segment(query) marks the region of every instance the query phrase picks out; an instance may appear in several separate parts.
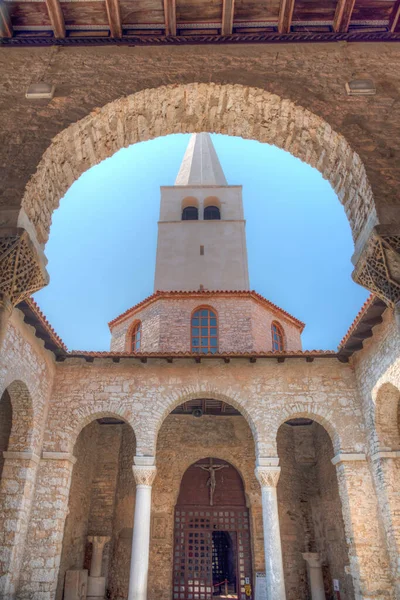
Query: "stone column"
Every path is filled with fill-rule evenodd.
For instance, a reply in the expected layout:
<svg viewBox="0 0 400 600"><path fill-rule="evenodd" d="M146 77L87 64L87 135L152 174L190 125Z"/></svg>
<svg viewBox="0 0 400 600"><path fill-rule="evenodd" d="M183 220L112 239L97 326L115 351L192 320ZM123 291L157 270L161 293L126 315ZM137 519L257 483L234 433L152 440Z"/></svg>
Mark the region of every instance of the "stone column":
<svg viewBox="0 0 400 600"><path fill-rule="evenodd" d="M101 577L102 567L103 552L105 544L112 539L108 536L88 536L88 542L92 544L92 555L90 567L90 577Z"/></svg>
<svg viewBox="0 0 400 600"><path fill-rule="evenodd" d="M391 579L389 558L384 537L380 525L378 504L371 473L364 453L346 453L336 455L331 462L336 466L338 481L339 492L342 504L342 510L349 553L350 571L353 581L355 596L358 600L384 600L392 596L393 586Z"/></svg>
<svg viewBox="0 0 400 600"><path fill-rule="evenodd" d="M395 587L395 595L396 599L400 599L400 450L386 450L376 452L372 457L372 466L379 506L386 535L387 545L391 566L392 577Z"/></svg>
<svg viewBox="0 0 400 600"><path fill-rule="evenodd" d="M261 486L262 494L262 504L266 576L267 600L286 600L282 555L276 485L277 486L281 470L278 464L279 459L273 459L275 465L265 466L257 466L255 472L257 478Z"/></svg>
<svg viewBox="0 0 400 600"><path fill-rule="evenodd" d="M155 457L135 457L134 460L133 472L136 484L136 494L132 548L128 600L146 600L147 596L147 586L149 559L150 533L151 501L152 484L156 475Z"/></svg>
<svg viewBox="0 0 400 600"><path fill-rule="evenodd" d="M307 563L311 593L312 600L326 600L324 588L323 576L322 569L322 561L320 557L319 553L313 553L309 552L307 553L303 553L302 555L304 559Z"/></svg>
<svg viewBox="0 0 400 600"><path fill-rule="evenodd" d="M46 285L49 279L45 268L46 262L43 252L37 243L34 243L26 230L20 227L0 228L0 349L4 340L6 332L8 319L11 314L13 307Z"/></svg>
<svg viewBox="0 0 400 600"><path fill-rule="evenodd" d="M34 494L36 475L40 458L32 452L26 451L8 451L3 453L5 459L3 469L0 488L0 598L7 600L14 598L17 591L22 564L23 555Z"/></svg>

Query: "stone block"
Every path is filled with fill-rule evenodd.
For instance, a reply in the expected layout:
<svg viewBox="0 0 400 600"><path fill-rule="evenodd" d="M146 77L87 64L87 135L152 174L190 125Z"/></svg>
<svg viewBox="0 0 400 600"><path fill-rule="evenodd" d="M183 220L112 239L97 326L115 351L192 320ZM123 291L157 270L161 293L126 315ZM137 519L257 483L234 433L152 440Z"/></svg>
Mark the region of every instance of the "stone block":
<svg viewBox="0 0 400 600"><path fill-rule="evenodd" d="M88 583L88 570L77 570L67 570L65 575L64 596L64 600L86 600L87 589Z"/></svg>
<svg viewBox="0 0 400 600"><path fill-rule="evenodd" d="M88 579L87 594L87 598L92 597L99 598L103 598L105 594L105 577L93 577L89 576Z"/></svg>

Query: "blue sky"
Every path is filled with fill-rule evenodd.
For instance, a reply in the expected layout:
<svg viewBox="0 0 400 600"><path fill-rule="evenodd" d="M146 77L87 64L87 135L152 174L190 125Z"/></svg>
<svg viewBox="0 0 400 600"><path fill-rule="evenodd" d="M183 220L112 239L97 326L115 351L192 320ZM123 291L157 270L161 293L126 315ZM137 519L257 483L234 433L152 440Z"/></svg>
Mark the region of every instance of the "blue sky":
<svg viewBox="0 0 400 600"><path fill-rule="evenodd" d="M49 241L46 247L50 284L35 295L35 299L69 349L108 350L110 341L107 322L153 292L153 284L159 208L160 185L173 185L190 136L178 134L130 146L86 172L71 186L54 215ZM213 141L229 184L242 184L251 287L307 324L303 336L303 349L335 349L368 295L366 291L351 280L353 244L349 225L343 209L329 183L323 179L319 172L278 148L257 142L213 134Z"/></svg>

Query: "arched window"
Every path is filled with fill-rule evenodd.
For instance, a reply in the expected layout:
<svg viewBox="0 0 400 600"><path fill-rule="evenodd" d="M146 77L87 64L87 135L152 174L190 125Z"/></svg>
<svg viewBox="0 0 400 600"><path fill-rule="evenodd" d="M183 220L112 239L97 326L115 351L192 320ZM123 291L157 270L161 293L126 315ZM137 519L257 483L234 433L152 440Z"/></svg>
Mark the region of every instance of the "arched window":
<svg viewBox="0 0 400 600"><path fill-rule="evenodd" d="M272 351L283 351L284 349L284 337L283 330L279 323L275 322L273 322L271 326L272 338Z"/></svg>
<svg viewBox="0 0 400 600"><path fill-rule="evenodd" d="M134 326L131 332L131 337L130 350L132 353L136 352L140 352L141 340L141 323L139 320Z"/></svg>
<svg viewBox="0 0 400 600"><path fill-rule="evenodd" d="M215 312L208 308L199 308L192 314L191 331L191 351L195 353L208 354L214 354L218 352L218 340L217 317Z"/></svg>
<svg viewBox="0 0 400 600"><path fill-rule="evenodd" d="M216 206L207 206L204 210L204 220L220 220L220 209Z"/></svg>
<svg viewBox="0 0 400 600"><path fill-rule="evenodd" d="M195 206L188 206L183 209L182 214L182 220L198 220L198 208Z"/></svg>

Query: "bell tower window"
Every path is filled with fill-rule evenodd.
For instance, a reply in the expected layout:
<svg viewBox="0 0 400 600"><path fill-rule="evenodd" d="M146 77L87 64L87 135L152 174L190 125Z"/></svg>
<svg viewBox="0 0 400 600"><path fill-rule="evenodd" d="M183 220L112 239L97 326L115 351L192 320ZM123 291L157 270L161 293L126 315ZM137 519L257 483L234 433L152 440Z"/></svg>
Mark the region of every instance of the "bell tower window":
<svg viewBox="0 0 400 600"><path fill-rule="evenodd" d="M208 354L214 354L218 352L218 339L217 316L213 310L209 308L199 308L192 314L191 329L191 350L193 353Z"/></svg>
<svg viewBox="0 0 400 600"><path fill-rule="evenodd" d="M204 220L220 220L221 216L220 215L220 209L216 206L207 206L204 210Z"/></svg>
<svg viewBox="0 0 400 600"><path fill-rule="evenodd" d="M275 322L273 322L271 326L272 340L272 351L276 352L274 351L280 352L284 350L284 335L283 330L279 323Z"/></svg>
<svg viewBox="0 0 400 600"><path fill-rule="evenodd" d="M198 208L195 206L188 206L183 209L182 214L182 220L198 220Z"/></svg>

